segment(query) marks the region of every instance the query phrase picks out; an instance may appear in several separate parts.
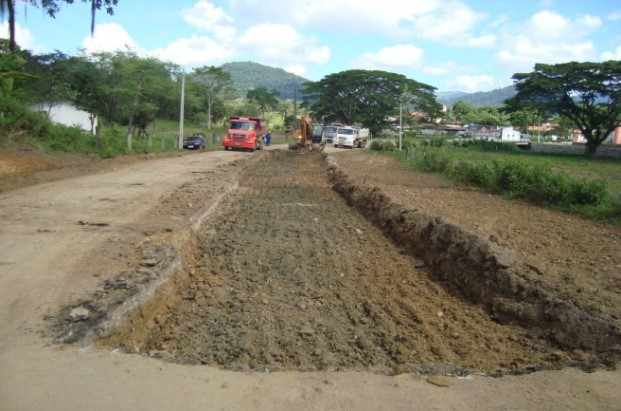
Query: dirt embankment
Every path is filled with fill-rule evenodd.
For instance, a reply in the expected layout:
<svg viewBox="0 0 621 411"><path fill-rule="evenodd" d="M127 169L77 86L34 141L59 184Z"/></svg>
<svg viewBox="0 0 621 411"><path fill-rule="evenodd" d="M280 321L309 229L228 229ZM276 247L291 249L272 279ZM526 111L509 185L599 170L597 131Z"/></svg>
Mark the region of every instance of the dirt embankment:
<svg viewBox="0 0 621 411"><path fill-rule="evenodd" d="M204 170L199 166L193 172L197 177L191 181L183 184L170 194L160 199L158 206L142 219L143 238L132 245L124 244L122 248L126 266L116 275L109 275L95 292L66 306L60 312L49 314L48 319L52 325L52 336L57 342L89 344L98 339L114 345L121 338L127 346L133 344L133 340L125 339L129 328L135 339L151 326L152 322L167 314L170 306L174 305L182 290L188 286L189 277L199 256L196 231L204 219L209 217L228 193L237 187L237 181L245 164L254 160L235 160L218 167ZM92 223L84 221L80 223L87 229L105 230L108 223ZM117 252L121 250L106 248L105 252Z"/></svg>
<svg viewBox="0 0 621 411"><path fill-rule="evenodd" d="M368 369L390 373L407 371L441 373L466 373L475 370L496 373L518 372L565 365L572 361L572 354L560 351L524 328L497 324L480 306L471 304L436 281L427 270L425 263L410 256L384 236L383 232L346 204L328 183L326 166L320 155L273 152L245 170L239 189L219 207L220 211L199 235L201 258L189 274L189 286L179 291L167 314L151 321L148 327L126 327L124 334L113 338L114 343L127 349L186 363L209 364L237 370L249 369L262 370ZM140 324L140 315L133 320Z"/></svg>
<svg viewBox="0 0 621 411"><path fill-rule="evenodd" d="M404 207L394 202L378 188L368 184L366 177L354 174L357 178L353 181L334 164L331 168L331 175L336 189L354 206L379 226L398 243L410 249L413 254L423 258L433 270L435 277L445 281L473 302L484 304L496 319L505 323L519 323L567 349L586 350L597 355L601 361L611 364L619 357L621 346L621 333L615 313L618 307L608 311L605 306L598 310L589 310L589 306L583 306L565 298L553 288L547 287L540 281L531 281L533 266L523 261L511 251L456 225L411 208ZM395 182L394 174L386 174L386 181ZM416 207L417 203L414 196L409 205ZM341 157L345 164L351 157ZM352 165L346 165L344 169L350 171ZM546 274L537 270L537 276ZM581 290L573 290L576 295Z"/></svg>
<svg viewBox="0 0 621 411"><path fill-rule="evenodd" d="M125 155L109 159L102 159L96 156L64 153L46 153L35 150L12 150L2 149L0 153L0 193L37 184L108 171L133 164L142 161L188 154L190 153L169 153Z"/></svg>

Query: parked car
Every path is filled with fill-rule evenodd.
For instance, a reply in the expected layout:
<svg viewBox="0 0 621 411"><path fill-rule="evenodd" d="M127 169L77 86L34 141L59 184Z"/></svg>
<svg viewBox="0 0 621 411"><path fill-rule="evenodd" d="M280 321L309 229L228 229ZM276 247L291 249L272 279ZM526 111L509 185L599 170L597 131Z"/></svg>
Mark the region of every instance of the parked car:
<svg viewBox="0 0 621 411"><path fill-rule="evenodd" d="M184 138L183 147L185 149L193 149L191 150L206 149L206 142L205 135L201 133L196 133L190 137Z"/></svg>

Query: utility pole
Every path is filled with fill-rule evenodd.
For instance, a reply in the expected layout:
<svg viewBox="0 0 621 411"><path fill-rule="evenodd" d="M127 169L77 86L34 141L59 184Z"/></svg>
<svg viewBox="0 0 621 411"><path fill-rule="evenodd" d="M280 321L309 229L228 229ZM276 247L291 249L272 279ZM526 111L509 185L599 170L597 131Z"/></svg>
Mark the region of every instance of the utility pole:
<svg viewBox="0 0 621 411"><path fill-rule="evenodd" d="M400 152L402 150L403 130L403 102L404 101L400 100L400 108L399 125L400 123L399 130L399 148Z"/></svg>
<svg viewBox="0 0 621 411"><path fill-rule="evenodd" d="M294 115L297 119L297 86L298 85L294 84Z"/></svg>
<svg viewBox="0 0 621 411"><path fill-rule="evenodd" d="M179 151L183 149L184 127L184 111L185 89L185 74L183 72L181 79L182 79L181 86L180 113L179 126L178 147Z"/></svg>

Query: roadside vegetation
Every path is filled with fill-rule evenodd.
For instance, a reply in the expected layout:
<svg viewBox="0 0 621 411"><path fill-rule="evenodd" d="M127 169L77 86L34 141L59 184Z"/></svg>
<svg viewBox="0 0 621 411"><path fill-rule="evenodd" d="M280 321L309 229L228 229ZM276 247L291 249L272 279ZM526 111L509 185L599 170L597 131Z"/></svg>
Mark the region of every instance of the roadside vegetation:
<svg viewBox="0 0 621 411"><path fill-rule="evenodd" d="M122 154L169 151L177 150L178 124L182 71L180 67L154 58L144 58L130 52L103 53L71 56L58 52L47 54L34 54L25 50L11 51L8 41L0 39L0 148L10 149L27 146L45 151L71 152L111 157ZM227 118L232 115L249 115L266 117L271 132L283 133L295 123L296 103L280 99L276 92L261 88L251 90L242 98L236 94L229 74L221 68L211 66L197 68L185 76L185 137L200 132L205 135L208 148L218 146L225 131ZM52 111L61 104L67 104L89 114L90 130L56 124L51 121Z"/></svg>
<svg viewBox="0 0 621 411"><path fill-rule="evenodd" d="M580 156L533 154L521 150L510 144L476 141L466 142L438 137L427 139L406 139L404 151L398 151L391 140L375 140L370 147L372 151L389 153L416 170L441 174L456 182L474 186L489 192L525 200L532 203L579 214L592 219L621 223L621 160L595 160Z"/></svg>

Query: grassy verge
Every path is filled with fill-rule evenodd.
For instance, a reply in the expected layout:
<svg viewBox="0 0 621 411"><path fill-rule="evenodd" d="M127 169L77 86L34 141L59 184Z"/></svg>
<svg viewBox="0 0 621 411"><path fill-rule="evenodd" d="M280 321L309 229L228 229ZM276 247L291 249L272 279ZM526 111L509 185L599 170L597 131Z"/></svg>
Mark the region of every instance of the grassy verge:
<svg viewBox="0 0 621 411"><path fill-rule="evenodd" d="M523 199L532 203L579 214L592 219L621 223L621 162L608 160L596 160L573 156L564 156L534 155L509 149L490 150L490 147L473 146L469 147L456 147L452 145L434 146L430 144L420 147L409 146L409 150L400 152L388 150L396 157L410 166L421 171L440 173L460 183L476 186L486 191L511 197Z"/></svg>

